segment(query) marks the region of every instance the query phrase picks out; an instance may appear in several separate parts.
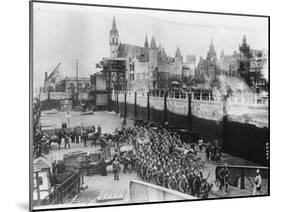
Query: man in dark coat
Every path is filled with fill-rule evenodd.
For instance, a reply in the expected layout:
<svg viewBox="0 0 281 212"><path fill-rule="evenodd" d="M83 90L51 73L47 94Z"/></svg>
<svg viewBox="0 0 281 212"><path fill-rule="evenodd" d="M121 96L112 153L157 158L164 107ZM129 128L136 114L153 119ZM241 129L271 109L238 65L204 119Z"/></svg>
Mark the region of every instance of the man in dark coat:
<svg viewBox="0 0 281 212"><path fill-rule="evenodd" d="M224 164L223 168L219 170L221 171L218 172L218 178L220 182L220 188L218 189L223 190L224 187L226 189L223 191L227 191L228 189L228 184L229 174L230 174L226 164Z"/></svg>
<svg viewBox="0 0 281 212"><path fill-rule="evenodd" d="M119 180L119 172L121 168L120 164L117 158L115 158L115 160L113 162L113 166L114 180Z"/></svg>
<svg viewBox="0 0 281 212"><path fill-rule="evenodd" d="M100 172L101 176L107 176L106 163L104 159L103 157L100 163Z"/></svg>

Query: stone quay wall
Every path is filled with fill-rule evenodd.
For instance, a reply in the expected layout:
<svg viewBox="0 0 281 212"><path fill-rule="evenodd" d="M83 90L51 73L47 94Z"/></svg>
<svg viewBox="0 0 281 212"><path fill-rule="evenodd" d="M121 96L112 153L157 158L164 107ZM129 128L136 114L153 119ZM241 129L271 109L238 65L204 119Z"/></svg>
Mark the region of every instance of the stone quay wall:
<svg viewBox="0 0 281 212"><path fill-rule="evenodd" d="M167 122L172 125L187 129L198 134L206 142L212 142L216 139L222 143L223 147L223 151L244 158L262 165L267 166L269 160L266 154L269 140L268 114L268 106L266 102L245 101L241 102L234 101L230 98L225 98L224 100L218 101L200 98L195 98L192 94L181 97L176 98L173 94L159 95L137 92L113 92L111 98L112 109L121 114L122 117L134 118L162 123Z"/></svg>

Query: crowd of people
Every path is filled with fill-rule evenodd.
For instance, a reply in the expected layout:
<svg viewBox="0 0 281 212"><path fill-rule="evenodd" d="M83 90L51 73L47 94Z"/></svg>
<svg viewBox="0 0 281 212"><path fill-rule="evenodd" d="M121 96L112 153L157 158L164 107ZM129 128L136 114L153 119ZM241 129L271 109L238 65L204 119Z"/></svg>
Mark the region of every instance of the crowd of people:
<svg viewBox="0 0 281 212"><path fill-rule="evenodd" d="M219 140L215 140L214 144L212 145L209 143L207 144L205 149L206 157L207 161L214 161L218 163L222 162L221 161L222 152L221 150L221 146L218 141Z"/></svg>
<svg viewBox="0 0 281 212"><path fill-rule="evenodd" d="M133 161L133 166L140 178L144 181L192 195L201 198L207 198L211 189L211 185L207 180L209 175L207 176L203 176L202 166L200 166L201 163L195 159L194 155L189 154L184 151L180 152L174 151L176 149L187 149L186 144L182 142L179 136L173 134L164 128L151 127L148 125L140 125L136 124L135 126L126 128L123 131L119 139L119 142L123 142L134 146L133 154L129 154L129 159L127 154L123 157Z"/></svg>
<svg viewBox="0 0 281 212"><path fill-rule="evenodd" d="M50 135L44 132L40 127L40 124L39 127L34 127L34 144L33 142L34 153L35 157L44 157L43 153L48 154L50 147L51 149L51 144L53 143L57 144L59 149L61 148L61 145L63 142L65 150L67 148L71 148L71 143L73 143L80 144L78 143L84 144L85 148L87 145L87 141L91 140L91 146L95 145L96 146L98 141L103 147L105 144L105 140L103 136L102 137L101 127L99 126L98 125L97 130L95 126L84 128L81 127L77 128L67 128L67 127L66 123L62 123L62 128L58 129L55 129L54 134Z"/></svg>

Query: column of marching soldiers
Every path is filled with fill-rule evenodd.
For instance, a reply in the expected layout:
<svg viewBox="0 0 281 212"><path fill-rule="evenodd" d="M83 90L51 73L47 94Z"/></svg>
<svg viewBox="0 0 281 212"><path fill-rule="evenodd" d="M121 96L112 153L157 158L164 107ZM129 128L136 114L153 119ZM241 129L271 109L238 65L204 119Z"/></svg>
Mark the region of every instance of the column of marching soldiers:
<svg viewBox="0 0 281 212"><path fill-rule="evenodd" d="M136 126L125 128L119 140L120 141L134 146L134 154L127 154L122 158L128 161L132 160L134 161L133 165L139 177L144 181L171 189L202 198L207 198L212 187L207 180L210 174L206 177L203 176L202 168L204 166L201 160L183 152L181 153L173 151L176 148L186 147L184 146L187 145L182 143L179 136L174 135L164 128L155 128L143 125L134 125Z"/></svg>

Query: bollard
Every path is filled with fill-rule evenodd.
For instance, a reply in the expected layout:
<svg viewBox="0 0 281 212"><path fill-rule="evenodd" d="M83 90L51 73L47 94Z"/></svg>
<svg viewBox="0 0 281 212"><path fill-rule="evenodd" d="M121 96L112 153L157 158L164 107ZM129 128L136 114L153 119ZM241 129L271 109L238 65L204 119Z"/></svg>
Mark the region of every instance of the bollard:
<svg viewBox="0 0 281 212"><path fill-rule="evenodd" d="M150 97L150 92L147 92L147 120L150 121L150 101L149 103Z"/></svg>
<svg viewBox="0 0 281 212"><path fill-rule="evenodd" d="M167 122L167 98L168 94L166 91L164 94L164 123Z"/></svg>
<svg viewBox="0 0 281 212"><path fill-rule="evenodd" d="M127 92L125 92L124 95L124 119L126 120L124 120L126 123L127 113Z"/></svg>
<svg viewBox="0 0 281 212"><path fill-rule="evenodd" d="M119 98L119 94L120 93L116 92L117 96L116 95L117 102L117 106L116 104L117 108L117 115L119 112L119 100L118 96Z"/></svg>
<svg viewBox="0 0 281 212"><path fill-rule="evenodd" d="M137 117L137 92L135 92L135 96L134 109L134 115L136 119Z"/></svg>

